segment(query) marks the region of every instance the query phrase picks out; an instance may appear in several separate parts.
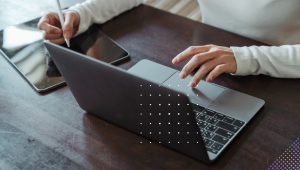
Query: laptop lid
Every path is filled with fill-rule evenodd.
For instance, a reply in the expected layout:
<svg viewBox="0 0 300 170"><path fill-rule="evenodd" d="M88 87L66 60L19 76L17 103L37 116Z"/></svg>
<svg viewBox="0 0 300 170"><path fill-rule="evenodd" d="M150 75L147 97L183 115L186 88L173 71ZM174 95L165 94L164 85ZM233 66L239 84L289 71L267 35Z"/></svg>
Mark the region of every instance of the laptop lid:
<svg viewBox="0 0 300 170"><path fill-rule="evenodd" d="M45 41L45 45L69 87L76 100L82 109L90 113L129 130L189 156L206 163L210 163L205 146L198 127L188 98L183 94L131 74L119 68L59 46Z"/></svg>

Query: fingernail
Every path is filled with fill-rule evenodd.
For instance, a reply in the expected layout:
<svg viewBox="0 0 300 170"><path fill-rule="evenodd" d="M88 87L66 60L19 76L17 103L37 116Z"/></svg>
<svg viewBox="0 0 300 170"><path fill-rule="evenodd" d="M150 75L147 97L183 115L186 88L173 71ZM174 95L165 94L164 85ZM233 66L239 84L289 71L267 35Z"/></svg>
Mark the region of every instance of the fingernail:
<svg viewBox="0 0 300 170"><path fill-rule="evenodd" d="M190 84L191 87L195 87L196 85L194 81L191 81Z"/></svg>
<svg viewBox="0 0 300 170"><path fill-rule="evenodd" d="M172 60L173 64L177 64L178 60L179 59L175 58Z"/></svg>
<svg viewBox="0 0 300 170"><path fill-rule="evenodd" d="M182 73L181 71L180 76L182 79L186 77L186 75L183 71Z"/></svg>
<svg viewBox="0 0 300 170"><path fill-rule="evenodd" d="M71 31L64 31L64 37L66 38L70 38L71 36Z"/></svg>
<svg viewBox="0 0 300 170"><path fill-rule="evenodd" d="M210 82L212 80L209 76L209 78L207 78L207 82Z"/></svg>
<svg viewBox="0 0 300 170"><path fill-rule="evenodd" d="M61 32L61 31L57 29L53 32L56 33L57 33L57 34Z"/></svg>

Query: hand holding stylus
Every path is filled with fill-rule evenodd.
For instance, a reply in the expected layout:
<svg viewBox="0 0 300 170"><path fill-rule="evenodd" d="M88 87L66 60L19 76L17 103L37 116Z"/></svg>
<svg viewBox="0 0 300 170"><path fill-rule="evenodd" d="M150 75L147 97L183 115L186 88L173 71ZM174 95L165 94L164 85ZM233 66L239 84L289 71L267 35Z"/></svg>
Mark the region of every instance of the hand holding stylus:
<svg viewBox="0 0 300 170"><path fill-rule="evenodd" d="M61 25L64 25L65 20L64 22L64 16L63 16L61 7L60 2L59 0L56 0L57 10L59 17ZM65 37L65 40L68 47L70 47L70 43L69 39Z"/></svg>
<svg viewBox="0 0 300 170"><path fill-rule="evenodd" d="M63 25L61 25L58 13L56 12L49 12L43 15L40 20L38 26L39 29L43 31L43 35L44 39L56 44L62 44L65 42L65 38L70 39L75 35L78 30L80 19L78 12L67 10L62 11L64 18L65 21Z"/></svg>

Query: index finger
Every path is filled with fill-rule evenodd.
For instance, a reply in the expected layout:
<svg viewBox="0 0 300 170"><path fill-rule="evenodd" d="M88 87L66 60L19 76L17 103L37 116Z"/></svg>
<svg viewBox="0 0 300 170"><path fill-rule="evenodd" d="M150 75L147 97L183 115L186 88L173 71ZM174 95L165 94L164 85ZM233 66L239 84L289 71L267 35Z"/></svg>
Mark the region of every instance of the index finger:
<svg viewBox="0 0 300 170"><path fill-rule="evenodd" d="M50 34L54 33L59 34L61 33L61 29L57 27L50 24L51 22L50 16L55 15L51 12L44 14L39 21L38 26L38 27L40 30L44 30L46 32Z"/></svg>
<svg viewBox="0 0 300 170"><path fill-rule="evenodd" d="M42 23L39 23L38 27L40 30L44 30L46 32L50 34L59 34L61 33L61 29L57 27L51 25L45 22L40 22Z"/></svg>
<svg viewBox="0 0 300 170"><path fill-rule="evenodd" d="M192 46L190 47L181 53L179 54L172 60L173 64L177 64L188 58L189 58L197 54L209 51L211 47L209 46Z"/></svg>

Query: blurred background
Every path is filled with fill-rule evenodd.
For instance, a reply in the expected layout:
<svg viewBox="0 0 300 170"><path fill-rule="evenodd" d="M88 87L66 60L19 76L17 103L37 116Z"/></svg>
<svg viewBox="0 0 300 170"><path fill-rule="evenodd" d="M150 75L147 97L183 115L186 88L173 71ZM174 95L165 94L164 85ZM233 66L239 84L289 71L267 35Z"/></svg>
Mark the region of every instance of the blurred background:
<svg viewBox="0 0 300 170"><path fill-rule="evenodd" d="M55 4L54 6L53 0L0 0L0 30L4 29L4 28L34 19L40 16L47 11L56 11ZM146 4L163 10L189 18L193 20L201 21L201 12L197 0L149 0ZM66 7L71 5L67 1L61 0L62 6ZM82 0L72 0L73 4L77 2L82 2Z"/></svg>
<svg viewBox="0 0 300 170"><path fill-rule="evenodd" d="M146 4L156 8L171 12L172 13L185 17L189 18L193 20L200 21L201 23L202 17L199 5L197 1L198 0L149 0Z"/></svg>

